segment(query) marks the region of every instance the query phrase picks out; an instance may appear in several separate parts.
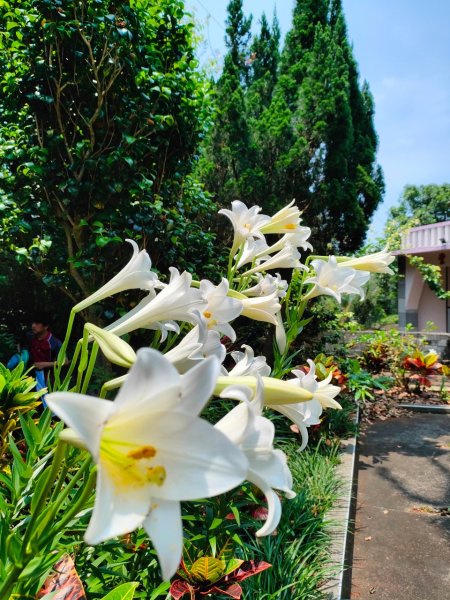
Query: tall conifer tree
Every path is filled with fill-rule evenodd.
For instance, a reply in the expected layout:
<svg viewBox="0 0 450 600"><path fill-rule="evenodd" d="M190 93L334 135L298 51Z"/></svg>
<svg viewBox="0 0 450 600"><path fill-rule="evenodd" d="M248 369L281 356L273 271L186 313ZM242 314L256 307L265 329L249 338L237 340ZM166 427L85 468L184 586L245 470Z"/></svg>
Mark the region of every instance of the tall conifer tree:
<svg viewBox="0 0 450 600"><path fill-rule="evenodd" d="M221 204L227 204L237 197L248 198L251 191L247 178L251 172L252 150L251 132L247 120L244 87L248 80L248 66L251 17L244 17L242 0L230 0L228 7L228 17L226 23L226 35L225 40L228 51L225 57L223 72L216 85L216 103L217 109L213 127L204 148L203 156L200 162L199 171L208 189L215 194Z"/></svg>
<svg viewBox="0 0 450 600"><path fill-rule="evenodd" d="M348 38L341 0L296 0L293 15L293 26L287 34L281 57L278 52L279 28L276 19L270 29L265 15L261 20L260 32L248 47L249 22L242 13L242 0L232 0L228 6L227 37L228 53L225 59L223 74L217 85L217 100L219 113L207 145L203 170L208 188L216 193L219 203L224 204L238 197L249 203L259 203L267 213L294 199L304 210L304 221L314 229L316 251L354 251L362 244L371 217L381 199L383 188L382 171L376 163L377 138L373 122L373 100L367 83L360 85L357 65Z"/></svg>
<svg viewBox="0 0 450 600"><path fill-rule="evenodd" d="M266 107L270 104L278 75L280 33L280 29L277 17L275 12L271 28L264 12L261 19L261 27L259 35L254 36L250 50L250 61L251 65L249 82L250 82L248 93L248 110L250 114L259 115L262 109Z"/></svg>

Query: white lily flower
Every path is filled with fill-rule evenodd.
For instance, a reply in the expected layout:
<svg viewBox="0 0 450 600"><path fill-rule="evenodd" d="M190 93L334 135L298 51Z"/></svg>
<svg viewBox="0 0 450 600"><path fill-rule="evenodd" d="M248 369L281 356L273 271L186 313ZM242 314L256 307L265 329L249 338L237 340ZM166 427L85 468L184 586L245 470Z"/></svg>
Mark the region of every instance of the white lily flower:
<svg viewBox="0 0 450 600"><path fill-rule="evenodd" d="M159 284L157 274L151 271L151 260L146 250L139 251L137 244L134 240L126 239L133 246L133 254L127 265L116 275L108 282L90 296L74 306L73 311L78 312L85 309L91 305L111 296L123 291L136 288L148 291L154 295L154 288Z"/></svg>
<svg viewBox="0 0 450 600"><path fill-rule="evenodd" d="M288 205L284 207L274 215L271 217L269 222L263 225L260 229L263 234L268 234L291 233L296 230L299 225L301 213L297 206L294 206L295 200L293 200Z"/></svg>
<svg viewBox="0 0 450 600"><path fill-rule="evenodd" d="M279 405L273 408L285 416L298 426L302 440L299 451L301 451L307 446L309 438L308 429L309 426L320 424L321 421L320 417L323 411L323 409L319 401L315 399L302 403L287 405Z"/></svg>
<svg viewBox="0 0 450 600"><path fill-rule="evenodd" d="M275 315L280 311L281 306L278 300L278 295L276 291L269 295L257 297L247 297L242 294L243 297L241 301L243 305L242 316L244 316L254 320L267 322L277 326L278 323Z"/></svg>
<svg viewBox="0 0 450 600"><path fill-rule="evenodd" d="M129 368L136 362L136 354L131 346L115 334L100 328L91 323L86 323L85 328L97 343L105 356L111 363L124 367Z"/></svg>
<svg viewBox="0 0 450 600"><path fill-rule="evenodd" d="M312 250L312 246L307 240L311 234L311 229L308 227L301 227L299 226L296 232L292 233L287 233L275 243L266 250L266 254L272 254L281 250L288 244L297 248L301 247L301 248L305 250L309 249Z"/></svg>
<svg viewBox="0 0 450 600"><path fill-rule="evenodd" d="M338 267L350 267L354 269L375 273L380 273L393 274L393 270L388 267L396 258L388 251L387 245L382 251L357 258L338 257Z"/></svg>
<svg viewBox="0 0 450 600"><path fill-rule="evenodd" d="M179 344L170 350L164 355L177 369L179 373L184 373L201 361L210 356L214 356L222 363L226 355L226 348L220 341L220 337L219 332L207 329L206 321L199 316L198 320L199 324L189 331Z"/></svg>
<svg viewBox="0 0 450 600"><path fill-rule="evenodd" d="M206 306L202 313L207 323L208 328L220 332L230 338L231 341L235 341L236 335L234 330L229 323L241 314L243 307L242 302L238 299L227 295L229 290L229 282L223 278L221 283L217 286L206 280L202 280L200 284L200 291Z"/></svg>
<svg viewBox="0 0 450 600"><path fill-rule="evenodd" d="M234 231L234 239L231 254L233 256L242 243L250 237L262 239L264 237L260 230L262 226L270 220L269 216L257 214L262 210L259 206L253 206L249 209L243 202L236 200L232 202L232 210L224 209L219 210L219 214L223 214L229 218L232 224Z"/></svg>
<svg viewBox="0 0 450 600"><path fill-rule="evenodd" d="M206 305L199 289L191 288L192 276L187 271L180 275L176 268L170 267L171 276L169 284L155 297L148 297L143 300L123 317L109 325L106 329L120 336L140 328L161 329L164 333L168 330L177 331L178 327L172 321L184 321L196 324L194 312L202 310Z"/></svg>
<svg viewBox="0 0 450 600"><path fill-rule="evenodd" d="M143 526L151 538L157 552L164 579L169 579L177 570L182 554L183 543L180 501L214 496L230 490L245 479L248 469L248 458L224 434L197 416L213 392L219 368L218 362L213 358L205 360L184 375L180 375L165 357L153 349L140 349L137 359L114 402L79 394L58 391L47 396L48 406L74 431L91 453L98 467L96 496L92 516L85 537L86 543L93 545Z"/></svg>
<svg viewBox="0 0 450 600"><path fill-rule="evenodd" d="M364 293L362 287L370 278L370 273L363 272L359 272L352 268L342 267L338 267L336 257L330 256L328 260L316 259L310 262L315 272L315 275L306 279L304 284L314 284L314 286L304 297L304 301L320 295L328 295L332 296L340 303L342 293L355 294L359 294L363 299Z"/></svg>
<svg viewBox="0 0 450 600"><path fill-rule="evenodd" d="M273 448L275 429L273 423L262 415L262 383L259 381L253 401L251 401L252 390L244 386L232 386L222 391L221 398L239 399L241 403L233 409L214 426L224 433L231 441L242 449L248 460L249 466L246 479L259 487L266 497L268 508L268 516L264 526L255 533L258 537L271 534L276 528L281 518L281 503L273 488L282 490L289 499L296 496L292 489L293 481L284 452Z"/></svg>
<svg viewBox="0 0 450 600"><path fill-rule="evenodd" d="M282 298L286 296L287 290L289 285L287 281L282 279L278 272L275 276L268 274L256 273L257 283L252 287L242 291L243 294L250 297L269 295L276 291L279 298Z"/></svg>
<svg viewBox="0 0 450 600"><path fill-rule="evenodd" d="M304 269L305 267L300 262L300 254L296 248L290 244L286 244L279 252L253 268L243 273L243 276L247 276L255 273L274 269L295 268Z"/></svg>
<svg viewBox="0 0 450 600"><path fill-rule="evenodd" d="M238 376L251 375L255 376L258 374L262 376L269 376L271 371L271 367L267 364L265 356L261 356L255 357L253 349L249 346L244 344L241 348L244 348L244 352L236 351L231 352L231 356L235 362L235 366L227 373L231 376Z"/></svg>
<svg viewBox="0 0 450 600"><path fill-rule="evenodd" d="M236 267L239 269L244 265L252 262L257 257L265 256L269 254L267 251L269 247L265 240L266 239L254 239L250 238L245 241L242 253L239 254L239 260Z"/></svg>
<svg viewBox="0 0 450 600"><path fill-rule="evenodd" d="M291 371L296 377L287 381L291 385L308 391L313 395L310 401L294 404L282 404L272 405L272 408L288 417L291 420L299 427L302 437L302 443L300 450L304 449L308 441L308 434L307 427L312 425L319 424L323 408L335 408L339 409L342 407L333 399L340 393L340 387L329 384L332 377L331 373L324 381L317 381L315 364L312 360L308 359L310 369L308 373L298 370Z"/></svg>

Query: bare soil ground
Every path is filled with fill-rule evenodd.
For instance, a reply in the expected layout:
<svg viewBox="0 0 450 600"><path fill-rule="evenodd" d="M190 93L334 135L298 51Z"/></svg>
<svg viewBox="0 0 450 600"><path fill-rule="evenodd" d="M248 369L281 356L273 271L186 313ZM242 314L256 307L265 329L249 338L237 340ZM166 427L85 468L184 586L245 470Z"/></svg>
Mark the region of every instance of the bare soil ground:
<svg viewBox="0 0 450 600"><path fill-rule="evenodd" d="M432 386L424 390L416 391L405 391L404 387L393 387L385 391L377 389L374 393L374 399L365 403L361 410L361 419L363 423L371 423L378 420L384 420L413 414L398 405L403 404L440 405L446 405L450 406L450 378L446 378L443 391L441 391L442 383L442 376L431 376ZM388 373L383 373L383 375L391 375Z"/></svg>

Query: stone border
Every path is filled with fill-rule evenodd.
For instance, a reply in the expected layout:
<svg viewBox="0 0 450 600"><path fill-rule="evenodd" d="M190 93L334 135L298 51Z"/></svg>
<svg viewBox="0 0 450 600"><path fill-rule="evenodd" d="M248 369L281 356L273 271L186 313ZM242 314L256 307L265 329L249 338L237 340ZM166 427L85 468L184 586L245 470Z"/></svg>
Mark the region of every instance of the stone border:
<svg viewBox="0 0 450 600"><path fill-rule="evenodd" d="M450 405L432 405L410 404L399 404L398 407L415 412L419 412L421 413L428 412L442 414L446 414L450 413Z"/></svg>
<svg viewBox="0 0 450 600"><path fill-rule="evenodd" d="M341 462L336 469L336 474L342 483L340 503L327 514L327 518L330 522L329 530L332 536L330 554L331 562L338 568L335 577L331 578L324 591L328 594L328 600L344 600L342 595L344 590L349 557L352 546L352 533L349 526L353 513L355 495L354 486L357 463L356 457L357 451L357 436L341 441L342 450L340 456ZM355 424L359 424L359 407L355 416Z"/></svg>

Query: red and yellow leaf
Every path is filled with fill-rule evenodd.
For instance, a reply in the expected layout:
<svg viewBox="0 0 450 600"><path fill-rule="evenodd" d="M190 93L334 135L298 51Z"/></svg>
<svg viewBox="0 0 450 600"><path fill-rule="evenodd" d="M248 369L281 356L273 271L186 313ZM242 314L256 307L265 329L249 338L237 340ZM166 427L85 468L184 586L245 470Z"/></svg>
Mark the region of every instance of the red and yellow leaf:
<svg viewBox="0 0 450 600"><path fill-rule="evenodd" d="M174 600L179 600L187 594L191 595L190 596L191 600L195 600L195 589L187 582L180 579L176 579L171 585L169 592Z"/></svg>
<svg viewBox="0 0 450 600"><path fill-rule="evenodd" d="M42 598L49 593L56 592L51 600L87 600L82 583L78 576L72 557L66 553L53 567L55 573L51 574L46 580L43 587L37 594L37 598Z"/></svg>
<svg viewBox="0 0 450 600"><path fill-rule="evenodd" d="M213 557L201 557L195 561L189 571L191 576L195 578L196 581L203 582L209 582L214 583L220 579L224 574L225 566L223 561Z"/></svg>

